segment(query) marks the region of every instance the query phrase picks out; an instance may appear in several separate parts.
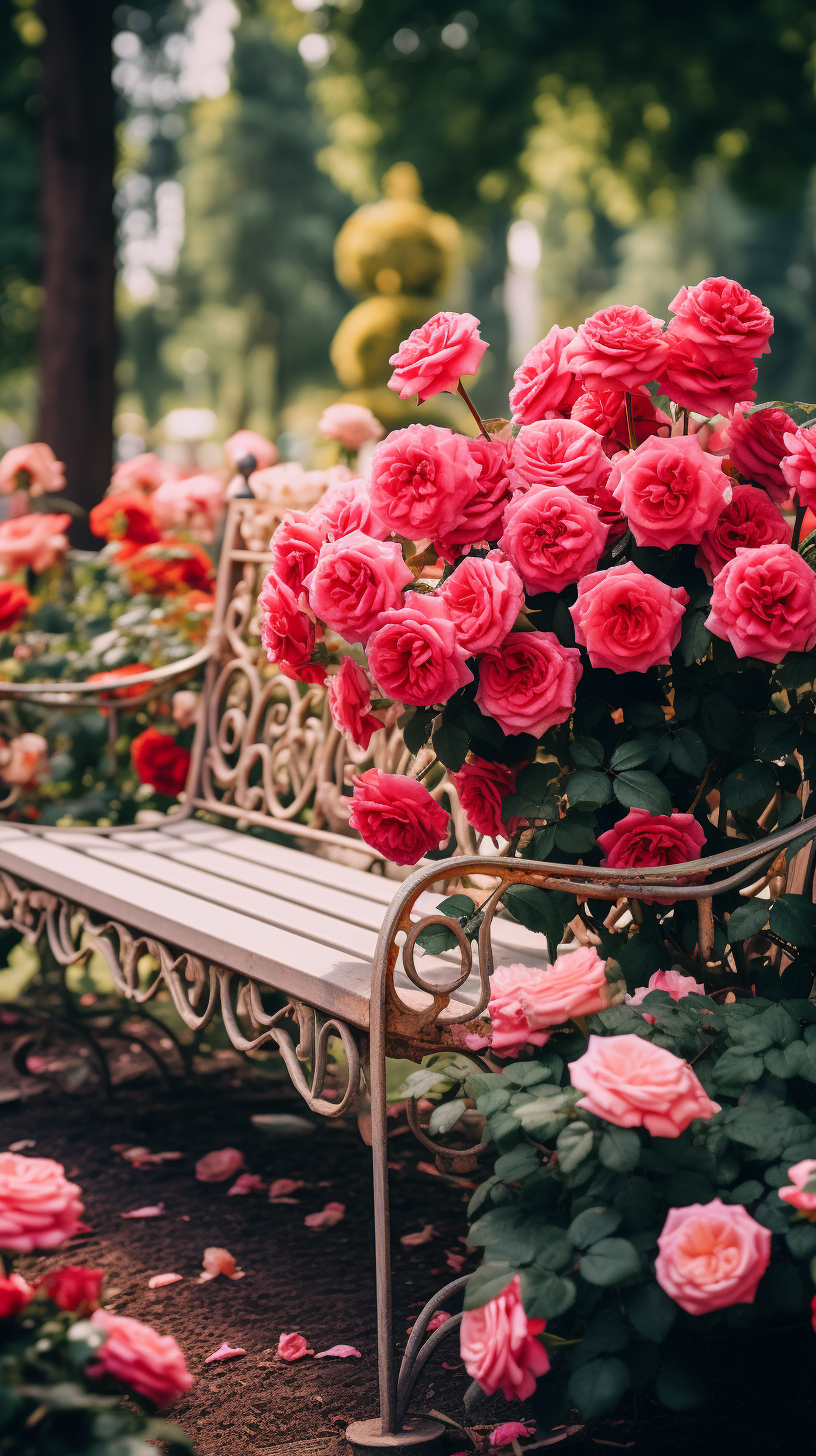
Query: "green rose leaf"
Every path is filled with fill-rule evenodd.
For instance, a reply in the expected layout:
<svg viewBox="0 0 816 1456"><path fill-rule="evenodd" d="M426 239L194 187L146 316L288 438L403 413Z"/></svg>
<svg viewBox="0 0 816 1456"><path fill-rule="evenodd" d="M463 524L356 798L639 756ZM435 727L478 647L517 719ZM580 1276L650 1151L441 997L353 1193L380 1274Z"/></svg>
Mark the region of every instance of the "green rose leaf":
<svg viewBox="0 0 816 1456"><path fill-rule="evenodd" d="M464 1308L469 1309L479 1308L501 1293L507 1286L518 1271L504 1261L484 1262L471 1276L465 1289Z"/></svg>
<svg viewBox="0 0 816 1456"><path fill-rule="evenodd" d="M414 710L408 710L411 714L410 718L400 720L405 746L411 754L417 754L430 737L432 725L437 712L432 708L418 708Z"/></svg>
<svg viewBox="0 0 816 1456"><path fill-rule="evenodd" d="M586 1248L595 1245L599 1240L606 1239L617 1230L621 1221L621 1214L615 1209L601 1206L587 1209L577 1215L570 1226L568 1232L573 1243L580 1248Z"/></svg>
<svg viewBox="0 0 816 1456"><path fill-rule="evenodd" d="M587 1123L576 1121L571 1123L559 1133L556 1144L558 1155L558 1167L561 1172L568 1173L575 1169L591 1152L593 1143L593 1132Z"/></svg>
<svg viewBox="0 0 816 1456"><path fill-rule="evenodd" d="M641 738L627 741L618 745L610 760L610 767L615 771L620 772L635 768L647 761L651 756L655 748L654 734L650 739Z"/></svg>
<svg viewBox="0 0 816 1456"><path fill-rule="evenodd" d="M667 788L655 774L645 770L632 770L620 773L614 781L614 793L619 802L627 808L643 808L654 814L671 814L672 808L671 797Z"/></svg>
<svg viewBox="0 0 816 1456"><path fill-rule="evenodd" d="M564 1277L540 1267L536 1263L520 1271L521 1291L525 1312L529 1318L555 1319L566 1312L575 1302L577 1292L574 1282L569 1278Z"/></svg>
<svg viewBox="0 0 816 1456"><path fill-rule="evenodd" d="M752 899L741 905L731 914L727 927L729 940L731 944L743 941L760 932L767 923L771 905L770 900L760 899Z"/></svg>
<svg viewBox="0 0 816 1456"><path fill-rule="evenodd" d="M625 1302L626 1312L634 1328L645 1339L659 1344L666 1338L678 1314L678 1307L656 1283L642 1284L627 1294Z"/></svg>
<svg viewBox="0 0 816 1456"><path fill-rule="evenodd" d="M705 626L708 609L685 613L679 646L683 656L684 663L688 668L694 661L703 659L707 653L712 639L712 635Z"/></svg>
<svg viewBox="0 0 816 1456"><path fill-rule="evenodd" d="M776 788L776 775L770 765L751 762L742 765L729 774L723 783L723 793L729 808L736 811L747 810L759 803L769 800Z"/></svg>
<svg viewBox="0 0 816 1456"><path fill-rule="evenodd" d="M760 721L755 734L754 751L758 759L764 761L773 761L784 757L794 751L798 743L800 735L800 724L789 715L777 713Z"/></svg>
<svg viewBox="0 0 816 1456"><path fill-rule="evenodd" d="M440 761L445 767L454 772L459 772L464 764L470 741L470 735L467 730L455 725L443 717L442 723L433 735L433 748Z"/></svg>
<svg viewBox="0 0 816 1456"><path fill-rule="evenodd" d="M686 727L679 730L672 742L670 756L672 763L682 772L697 780L701 779L705 771L708 760L708 752L702 738L693 729Z"/></svg>
<svg viewBox="0 0 816 1456"><path fill-rule="evenodd" d="M570 807L599 807L609 802L612 797L612 785L608 774L596 769L579 769L566 780L566 791Z"/></svg>
<svg viewBox="0 0 816 1456"><path fill-rule="evenodd" d="M641 1259L636 1249L627 1239L609 1237L601 1239L579 1261L579 1268L582 1275L589 1283L606 1287L634 1277L641 1273Z"/></svg>
<svg viewBox="0 0 816 1456"><path fill-rule="evenodd" d="M431 1135L442 1135L448 1132L459 1120L466 1109L464 1101L454 1100L435 1107L431 1114L429 1122L429 1130Z"/></svg>
<svg viewBox="0 0 816 1456"><path fill-rule="evenodd" d="M628 1173L638 1164L641 1152L641 1144L637 1133L633 1130L609 1126L603 1135L599 1147L599 1157L602 1164L614 1171Z"/></svg>
<svg viewBox="0 0 816 1456"><path fill-rule="evenodd" d="M571 1375L568 1388L569 1394L584 1419L591 1419L615 1408L629 1387L629 1372L624 1362L617 1358L599 1358L583 1365Z"/></svg>
<svg viewBox="0 0 816 1456"><path fill-rule="evenodd" d="M774 904L770 912L769 924L771 929L784 940L794 945L799 949L816 949L816 906L804 896L790 893L780 896Z"/></svg>
<svg viewBox="0 0 816 1456"><path fill-rule="evenodd" d="M604 752L602 744L592 737L586 736L578 736L569 745L569 754L571 762L578 768L595 768L603 764Z"/></svg>

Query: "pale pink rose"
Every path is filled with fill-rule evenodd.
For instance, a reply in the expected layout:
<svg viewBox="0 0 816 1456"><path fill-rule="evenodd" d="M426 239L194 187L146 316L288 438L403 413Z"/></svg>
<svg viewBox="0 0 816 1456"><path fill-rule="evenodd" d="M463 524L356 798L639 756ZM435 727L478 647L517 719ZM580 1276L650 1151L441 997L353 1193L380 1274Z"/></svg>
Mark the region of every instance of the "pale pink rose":
<svg viewBox="0 0 816 1456"><path fill-rule="evenodd" d="M773 317L760 299L734 280L720 276L708 278L690 288L683 286L668 307L675 317L669 326L675 337L687 339L698 345L712 358L727 361L736 353L756 358L770 352L769 340L774 328Z"/></svg>
<svg viewBox="0 0 816 1456"><path fill-rule="evenodd" d="M65 533L71 522L71 516L67 513L31 513L0 522L0 569L10 576L24 568L30 568L36 575L46 571L60 560L68 548L69 542Z"/></svg>
<svg viewBox="0 0 816 1456"><path fill-rule="evenodd" d="M791 1180L791 1184L778 1189L778 1196L809 1218L816 1215L816 1159L805 1159L787 1169L787 1175Z"/></svg>
<svg viewBox="0 0 816 1456"><path fill-rule="evenodd" d="M217 523L225 508L225 493L223 483L213 475L200 474L186 478L167 480L160 485L153 496L153 505L157 521L162 528L167 530L186 529L199 536L206 541L212 541Z"/></svg>
<svg viewBox="0 0 816 1456"><path fill-rule="evenodd" d="M491 976L488 1009L491 1025L490 1043L493 1053L502 1056L517 1056L525 1045L545 1046L550 1036L549 1030L531 1028L526 1009L525 996L538 984L543 974L541 970L518 964L497 967Z"/></svg>
<svg viewBox="0 0 816 1456"><path fill-rule="evenodd" d="M262 503L272 505L281 510L292 509L306 511L316 504L331 486L343 480L352 478L346 466L333 467L327 471L306 471L298 461L288 461L252 473L249 478L249 485L256 499ZM243 480L239 475L231 484L227 493L230 498L242 488Z"/></svg>
<svg viewBox="0 0 816 1456"><path fill-rule="evenodd" d="M479 466L479 475L471 483L471 493L461 504L455 523L444 535L436 533L434 544L440 557L450 563L470 547L494 542L501 533L504 508L510 498L510 483L509 474L512 465L513 451L512 443L495 437L488 441L481 436L474 438L466 437L466 445L471 458Z"/></svg>
<svg viewBox="0 0 816 1456"><path fill-rule="evenodd" d="M791 492L780 464L787 453L785 435L797 430L795 421L782 409L763 409L747 414L748 406L745 402L736 405L733 415L720 435L720 443L726 447L731 462L743 477L766 489L773 500L783 503Z"/></svg>
<svg viewBox="0 0 816 1456"><path fill-rule="evenodd" d="M498 551L491 551L485 558L466 556L436 592L436 596L442 599L457 630L458 640L467 655L500 646L514 625L524 602L524 583L514 566Z"/></svg>
<svg viewBox="0 0 816 1456"><path fill-rule="evenodd" d="M47 740L41 735L36 733L24 733L12 739L9 745L0 745L0 779L10 785L25 786L36 782L47 770L49 765Z"/></svg>
<svg viewBox="0 0 816 1456"><path fill-rule="evenodd" d="M223 1343L213 1352L205 1358L204 1363L208 1363L219 1362L237 1358L246 1354L246 1350L240 1347L230 1347L227 1341Z"/></svg>
<svg viewBox="0 0 816 1456"><path fill-rule="evenodd" d="M442 312L437 314L420 328L412 331L408 339L402 342L398 351L389 361L394 367L394 372L387 385L403 399L416 395L420 403L441 392L456 392L461 377L475 375L482 357L489 346L480 339L479 320L469 313Z"/></svg>
<svg viewBox="0 0 816 1456"><path fill-rule="evenodd" d="M359 451L364 444L382 439L385 431L370 409L362 405L347 401L340 401L325 408L318 424L318 428L324 437L338 440L343 447L350 451Z"/></svg>
<svg viewBox="0 0 816 1456"><path fill-rule="evenodd" d="M702 345L694 343L691 339L675 336L673 320L666 334L670 350L658 383L660 391L679 406L705 415L730 414L739 401L754 401L757 370L750 355L739 352L724 356L713 357Z"/></svg>
<svg viewBox="0 0 816 1456"><path fill-rule="evenodd" d="M183 730L193 726L197 718L200 701L200 694L190 689L182 689L173 694L171 705L171 714L175 723Z"/></svg>
<svg viewBox="0 0 816 1456"><path fill-rule="evenodd" d="M663 330L664 321L649 315L646 310L638 306L613 305L588 317L579 328L576 337L565 349L565 360L587 390L600 391L637 392L650 381L660 377L669 348Z"/></svg>
<svg viewBox="0 0 816 1456"><path fill-rule="evenodd" d="M326 542L320 551L316 567L306 577L303 584L312 611L319 620L350 643L366 642L383 620L385 614L403 604L403 588L413 582L413 575L403 559L399 543L377 540L361 531L356 531L333 542Z"/></svg>
<svg viewBox="0 0 816 1456"><path fill-rule="evenodd" d="M277 664L287 676L303 681L325 681L325 671L320 665L310 663L315 644L315 629L312 620L298 607L298 600L290 588L281 583L270 573L266 578L259 596L259 603L262 612L261 639L269 661Z"/></svg>
<svg viewBox="0 0 816 1456"><path fill-rule="evenodd" d="M644 671L657 664L667 664L680 638L683 613L689 598L684 588L672 588L652 575L643 572L633 563L625 563L590 575L580 582L577 601L571 609L577 642L586 648L593 668L608 668L617 673Z"/></svg>
<svg viewBox="0 0 816 1456"><path fill-rule="evenodd" d="M500 546L517 570L525 588L533 595L546 591L558 592L596 568L605 548L609 531L592 504L566 487L537 486L515 497L506 508Z"/></svg>
<svg viewBox="0 0 816 1456"><path fill-rule="evenodd" d="M460 639L460 630L449 614L446 602L433 595L410 592L405 598L405 605L398 609L384 612L367 644L367 657L372 677L383 695L411 706L428 706L445 702L460 688L472 681L473 675L467 664L467 653Z"/></svg>
<svg viewBox="0 0 816 1456"><path fill-rule="evenodd" d="M237 1265L234 1256L226 1249L216 1246L205 1247L202 1262L203 1271L198 1278L198 1284L209 1282L220 1275L234 1280L238 1280L244 1277L244 1273Z"/></svg>
<svg viewBox="0 0 816 1456"><path fill-rule="evenodd" d="M278 581L288 586L297 598L303 589L305 579L316 567L321 549L327 535L322 519L312 512L306 513L292 510L286 512L273 534L270 543L272 570Z"/></svg>
<svg viewBox="0 0 816 1456"><path fill-rule="evenodd" d="M558 958L556 962L529 982L519 995L530 1027L534 1030L542 1030L563 1023L571 1018L590 1015L608 1008L616 998L619 986L606 980L606 962L600 959L594 947L583 947Z"/></svg>
<svg viewBox="0 0 816 1456"><path fill-rule="evenodd" d="M638 988L634 993L625 997L626 1004L639 1007L651 990L662 990L668 993L675 1002L692 993L705 994L704 984L696 982L693 976L685 976L673 969L668 971L657 971L650 978L647 986ZM655 1024L657 1018L649 1013L642 1013L645 1020L651 1024Z"/></svg>
<svg viewBox="0 0 816 1456"><path fill-rule="evenodd" d="M714 580L710 612L705 625L715 635L729 641L738 657L754 657L767 662L780 663L788 652L807 652L816 642L816 576L801 556L788 545L772 543L761 547L737 550L735 557L725 565Z"/></svg>
<svg viewBox="0 0 816 1456"><path fill-rule="evenodd" d="M569 1066L572 1085L586 1094L576 1105L620 1127L644 1127L652 1136L675 1138L695 1119L708 1119L721 1108L709 1099L688 1063L667 1050L631 1033L610 1037L590 1035L587 1051Z"/></svg>
<svg viewBox="0 0 816 1456"><path fill-rule="evenodd" d="M270 1185L269 1190L269 1199L272 1200L290 1195L305 1186L303 1180L295 1180L283 1177L274 1180Z"/></svg>
<svg viewBox="0 0 816 1456"><path fill-rule="evenodd" d="M231 1178L239 1171L245 1167L244 1154L231 1146L208 1153L195 1163L195 1176L198 1181L210 1183L222 1182Z"/></svg>
<svg viewBox="0 0 816 1456"><path fill-rule="evenodd" d="M713 527L723 509L731 501L732 487L719 459L704 452L694 435L669 438L652 437L633 451L614 460L608 488L619 503L638 546L657 546L667 550L679 544L699 544L705 531Z"/></svg>
<svg viewBox="0 0 816 1456"><path fill-rule="evenodd" d="M241 1173L236 1180L227 1191L227 1196L245 1196L257 1191L263 1191L265 1187L263 1180L259 1175L250 1173Z"/></svg>
<svg viewBox="0 0 816 1456"><path fill-rule="evenodd" d="M349 823L369 845L396 864L415 865L429 850L443 847L449 836L449 816L422 784L403 775L384 774L374 767L355 778Z"/></svg>
<svg viewBox="0 0 816 1456"><path fill-rule="evenodd" d="M591 501L597 489L606 487L612 467L604 452L602 438L590 427L575 420L559 419L544 420L522 427L513 443L513 467L511 482L514 490L535 486L562 486Z"/></svg>
<svg viewBox="0 0 816 1456"><path fill-rule="evenodd" d="M338 1344L315 1354L316 1359L329 1357L340 1358L355 1358L362 1359L361 1352L354 1347L344 1344Z"/></svg>
<svg viewBox="0 0 816 1456"><path fill-rule="evenodd" d="M278 1356L288 1362L292 1362L302 1358L309 1354L314 1354L313 1350L307 1347L306 1338L296 1333L282 1333L279 1338L277 1352Z"/></svg>
<svg viewBox="0 0 816 1456"><path fill-rule="evenodd" d="M224 444L224 452L233 468L237 469L238 463L248 455L253 455L257 469L266 469L274 465L279 458L279 452L273 443L256 431L243 429L233 434Z"/></svg>
<svg viewBox="0 0 816 1456"><path fill-rule="evenodd" d="M669 815L654 815L642 808L633 808L612 827L598 837L597 843L605 857L602 861L602 866L624 869L683 864L700 859L706 840L705 832L693 815L676 810ZM684 877L682 883L694 882L694 878ZM663 904L674 903L664 899Z"/></svg>
<svg viewBox="0 0 816 1456"><path fill-rule="evenodd" d="M460 1329L460 1351L467 1371L488 1396L501 1389L506 1399L528 1399L534 1392L537 1378L549 1371L550 1363L546 1350L536 1338L546 1327L545 1319L527 1319L521 1299L519 1275L515 1275L503 1291L480 1308L464 1311Z"/></svg>
<svg viewBox="0 0 816 1456"><path fill-rule="evenodd" d="M304 1219L304 1226L308 1228L320 1229L333 1227L345 1217L345 1204L336 1201L332 1201L327 1203L321 1211L308 1215Z"/></svg>
<svg viewBox="0 0 816 1456"><path fill-rule="evenodd" d="M51 447L41 441L14 447L6 451L0 460L0 493L7 494L17 490L26 490L32 497L63 490L66 484L64 463L57 460Z"/></svg>
<svg viewBox="0 0 816 1456"><path fill-rule="evenodd" d="M588 426L601 436L605 454L610 458L622 449L629 450L630 444L624 395L616 391L587 391L577 398L570 412L570 418ZM672 423L669 416L655 407L649 394L637 394L632 397L632 411L636 443L640 444L646 439L659 433L669 435Z"/></svg>
<svg viewBox="0 0 816 1456"><path fill-rule="evenodd" d="M786 453L780 462L780 468L789 491L795 492L801 505L816 509L816 433L812 427L798 427L792 432L785 432L782 437Z"/></svg>
<svg viewBox="0 0 816 1456"><path fill-rule="evenodd" d="M553 325L546 336L530 350L514 375L515 384L508 399L515 423L527 425L541 419L551 417L551 412L567 415L581 392L580 384L564 359L564 351L576 336L573 328Z"/></svg>
<svg viewBox="0 0 816 1456"><path fill-rule="evenodd" d="M724 1205L718 1197L707 1204L695 1204L670 1209L658 1240L659 1253L655 1263L655 1278L662 1289L688 1314L701 1315L738 1304L753 1304L760 1280L768 1267L771 1255L771 1232L753 1218L741 1204Z"/></svg>
<svg viewBox="0 0 816 1456"><path fill-rule="evenodd" d="M466 437L435 425L414 424L404 429L393 431L375 449L372 460L369 489L372 509L391 531L414 541L443 538L462 521L466 504L473 495L481 467L479 461L471 454Z"/></svg>
<svg viewBox="0 0 816 1456"><path fill-rule="evenodd" d="M483 714L494 719L506 734L531 734L537 738L553 725L567 721L574 708L576 687L582 673L579 649L563 647L553 632L512 632L502 646L481 656L479 660L479 685L475 700Z"/></svg>
<svg viewBox="0 0 816 1456"><path fill-rule="evenodd" d="M534 1427L520 1422L506 1422L496 1427L489 1435L489 1444L494 1447L508 1445L520 1439L525 1439L534 1434Z"/></svg>
<svg viewBox="0 0 816 1456"><path fill-rule="evenodd" d="M91 1322L107 1334L106 1340L96 1353L96 1363L86 1366L86 1374L92 1378L108 1375L126 1385L161 1409L189 1389L195 1381L187 1369L182 1351L173 1336L161 1336L150 1326L135 1319L98 1309L91 1315Z"/></svg>
<svg viewBox="0 0 816 1456"><path fill-rule="evenodd" d="M752 486L736 484L732 487L731 500L711 527L704 533L694 563L703 570L710 585L726 563L734 558L739 548L753 548L773 543L790 545L791 528L764 490Z"/></svg>
<svg viewBox="0 0 816 1456"><path fill-rule="evenodd" d="M148 1288L155 1289L167 1287L177 1282L182 1282L183 1276L172 1272L168 1272L152 1276L148 1281Z"/></svg>
<svg viewBox="0 0 816 1456"><path fill-rule="evenodd" d="M375 539L384 540L390 534L388 528L375 514L371 507L368 485L363 479L350 479L330 486L310 512L310 519L319 527L327 540L336 540L359 530Z"/></svg>
<svg viewBox="0 0 816 1456"><path fill-rule="evenodd" d="M335 728L364 750L368 749L372 735L383 727L383 722L371 713L371 683L365 672L349 656L344 658L339 672L330 676L327 681L327 692L330 714Z"/></svg>
<svg viewBox="0 0 816 1456"><path fill-rule="evenodd" d="M66 1179L62 1165L49 1158L27 1157L4 1151L0 1156L0 1248L19 1253L30 1253L36 1249L53 1249L78 1233L83 1205L79 1197L80 1187Z"/></svg>
<svg viewBox="0 0 816 1456"><path fill-rule="evenodd" d="M156 490L164 481L175 477L176 472L172 466L152 453L144 453L115 465L111 481L111 491L140 490L148 495Z"/></svg>
<svg viewBox="0 0 816 1456"><path fill-rule="evenodd" d="M496 839L503 834L508 839L519 822L512 818L509 824L503 823L502 810L502 800L514 792L517 774L521 765L510 767L501 763L486 761L471 752L459 772L448 771L468 822L476 832Z"/></svg>

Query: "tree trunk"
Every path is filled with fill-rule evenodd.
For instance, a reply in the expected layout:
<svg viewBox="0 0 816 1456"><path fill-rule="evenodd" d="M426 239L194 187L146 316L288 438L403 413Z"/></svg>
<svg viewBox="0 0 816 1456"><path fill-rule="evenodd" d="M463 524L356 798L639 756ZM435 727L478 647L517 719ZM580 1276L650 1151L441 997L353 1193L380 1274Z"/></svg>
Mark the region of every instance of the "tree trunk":
<svg viewBox="0 0 816 1456"><path fill-rule="evenodd" d="M41 0L41 13L47 30L42 86L45 102L43 121L42 192L45 297L40 334L40 396L38 437L48 443L66 466L68 496L87 511L102 498L111 476L115 357L113 172L114 162L114 98L111 74L114 0ZM75 522L71 534L75 546L98 546L84 518Z"/></svg>

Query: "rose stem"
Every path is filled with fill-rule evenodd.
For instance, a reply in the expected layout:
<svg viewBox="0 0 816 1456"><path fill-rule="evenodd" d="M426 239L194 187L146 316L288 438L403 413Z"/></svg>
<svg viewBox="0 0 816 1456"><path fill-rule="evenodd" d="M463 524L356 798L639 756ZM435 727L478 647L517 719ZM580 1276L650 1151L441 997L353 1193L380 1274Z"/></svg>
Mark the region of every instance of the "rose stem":
<svg viewBox="0 0 816 1456"><path fill-rule="evenodd" d="M490 437L489 433L485 427L480 416L469 397L460 378L458 386L458 392L466 404L479 428L482 435L486 440L490 441Z"/></svg>
<svg viewBox="0 0 816 1456"><path fill-rule="evenodd" d="M627 390L624 395L625 403L625 410L629 439L629 447L633 452L637 447L637 442L635 433L631 393Z"/></svg>
<svg viewBox="0 0 816 1456"><path fill-rule="evenodd" d="M689 410L685 407L683 410L683 436L688 435L689 431Z"/></svg>
<svg viewBox="0 0 816 1456"><path fill-rule="evenodd" d="M806 510L806 507L801 504L797 493L794 497L795 503L795 520L791 545L794 550L798 549L803 521Z"/></svg>

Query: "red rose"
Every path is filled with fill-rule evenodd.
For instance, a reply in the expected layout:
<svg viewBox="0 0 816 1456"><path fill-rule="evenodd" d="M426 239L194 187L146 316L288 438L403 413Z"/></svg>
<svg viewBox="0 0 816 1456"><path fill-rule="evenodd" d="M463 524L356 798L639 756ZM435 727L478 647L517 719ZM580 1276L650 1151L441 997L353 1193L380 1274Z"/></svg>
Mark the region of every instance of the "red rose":
<svg viewBox="0 0 816 1456"><path fill-rule="evenodd" d="M502 800L513 793L520 765L510 766L485 760L471 753L460 771L449 773L468 823L476 832L497 839L501 833L509 839L519 821L513 818L507 826L502 820Z"/></svg>
<svg viewBox="0 0 816 1456"><path fill-rule="evenodd" d="M546 336L530 351L514 374L515 385L508 398L515 422L524 425L558 414L567 414L581 392L580 384L564 359L564 350L576 337L574 328L553 325Z"/></svg>
<svg viewBox="0 0 816 1456"><path fill-rule="evenodd" d="M613 391L587 391L577 398L571 409L570 418L588 426L601 436L605 453L610 459L621 449L629 450L630 446L625 401L621 393ZM632 409L635 437L638 444L662 431L666 434L671 430L671 420L663 411L656 408L648 394L632 396Z"/></svg>
<svg viewBox="0 0 816 1456"><path fill-rule="evenodd" d="M604 855L602 865L612 868L654 867L680 864L699 859L706 841L704 830L693 815L675 810L669 815L654 815L641 808L634 808L611 828L598 837L598 845Z"/></svg>
<svg viewBox="0 0 816 1456"><path fill-rule="evenodd" d="M727 447L730 460L743 477L765 488L773 500L782 503L789 497L790 489L781 468L781 462L789 452L784 437L786 433L795 432L798 426L783 409L763 409L747 414L748 405L743 403L736 406L733 416L721 434L721 444Z"/></svg>
<svg viewBox="0 0 816 1456"><path fill-rule="evenodd" d="M327 693L329 709L334 727L366 751L373 734L383 727L383 722L371 713L371 683L365 672L349 657L344 657L339 672L328 678Z"/></svg>
<svg viewBox="0 0 816 1456"><path fill-rule="evenodd" d="M108 1336L97 1352L96 1363L86 1367L86 1372L92 1380L107 1375L127 1385L160 1408L190 1388L195 1378L187 1371L182 1351L172 1336L161 1336L149 1326L132 1318L97 1309L91 1320Z"/></svg>
<svg viewBox="0 0 816 1456"><path fill-rule="evenodd" d="M100 1291L105 1272L100 1269L91 1269L80 1266L69 1266L51 1272L43 1276L35 1286L36 1292L41 1292L62 1310L72 1312L82 1309L88 1311L98 1307Z"/></svg>
<svg viewBox="0 0 816 1456"><path fill-rule="evenodd" d="M364 841L394 863L413 866L429 849L437 849L447 842L450 817L422 784L403 775L390 775L373 768L355 778L349 825L360 834Z"/></svg>
<svg viewBox="0 0 816 1456"><path fill-rule="evenodd" d="M440 312L404 340L397 353L388 360L394 367L394 373L387 385L404 399L416 395L420 403L441 392L456 392L461 376L474 376L484 353L489 346L480 339L478 319L468 313Z"/></svg>
<svg viewBox="0 0 816 1456"><path fill-rule="evenodd" d="M0 586L0 632L6 632L12 630L30 608L31 598L27 590L18 583L10 581L1 581Z"/></svg>
<svg viewBox="0 0 816 1456"><path fill-rule="evenodd" d="M181 746L169 735L150 726L131 742L131 760L141 782L149 784L156 792L176 796L184 789L190 761L190 752Z"/></svg>
<svg viewBox="0 0 816 1456"><path fill-rule="evenodd" d="M125 665L119 668L92 674L85 681L99 683L100 687L115 683L120 679L143 674L151 670L147 664L134 663ZM147 684L138 684L134 686L126 686L112 689L110 693L101 694L102 697L113 697L122 699L137 698L146 690ZM103 717L109 717L109 710L100 706L99 711Z"/></svg>
<svg viewBox="0 0 816 1456"><path fill-rule="evenodd" d="M514 626L524 602L524 585L516 568L497 551L492 551L484 558L465 556L435 594L443 601L458 633L458 642L468 655L499 646Z"/></svg>
<svg viewBox="0 0 816 1456"><path fill-rule="evenodd" d="M204 548L195 543L167 536L160 540L144 546L128 557L125 566L133 591L151 594L173 594L187 590L205 591L210 587L213 574L212 560Z"/></svg>
<svg viewBox="0 0 816 1456"><path fill-rule="evenodd" d="M35 1288L29 1285L22 1276L13 1272L10 1276L0 1275L0 1319L7 1319L19 1314L32 1298L35 1292Z"/></svg>
<svg viewBox="0 0 816 1456"><path fill-rule="evenodd" d="M775 542L790 545L792 530L764 490L748 485L734 485L730 503L724 507L717 520L704 534L695 558L695 564L704 571L710 585L726 563L734 558L739 548L754 548Z"/></svg>
<svg viewBox="0 0 816 1456"><path fill-rule="evenodd" d="M592 315L581 324L574 339L565 350L565 360L587 390L629 392L634 394L649 382L662 374L668 350L663 321L648 314L646 310L638 306L613 305Z"/></svg>
<svg viewBox="0 0 816 1456"><path fill-rule="evenodd" d="M89 520L91 530L95 536L103 538L107 541L124 539L142 545L158 542L161 536L150 501L145 495L124 491L119 491L107 496L91 510Z"/></svg>

